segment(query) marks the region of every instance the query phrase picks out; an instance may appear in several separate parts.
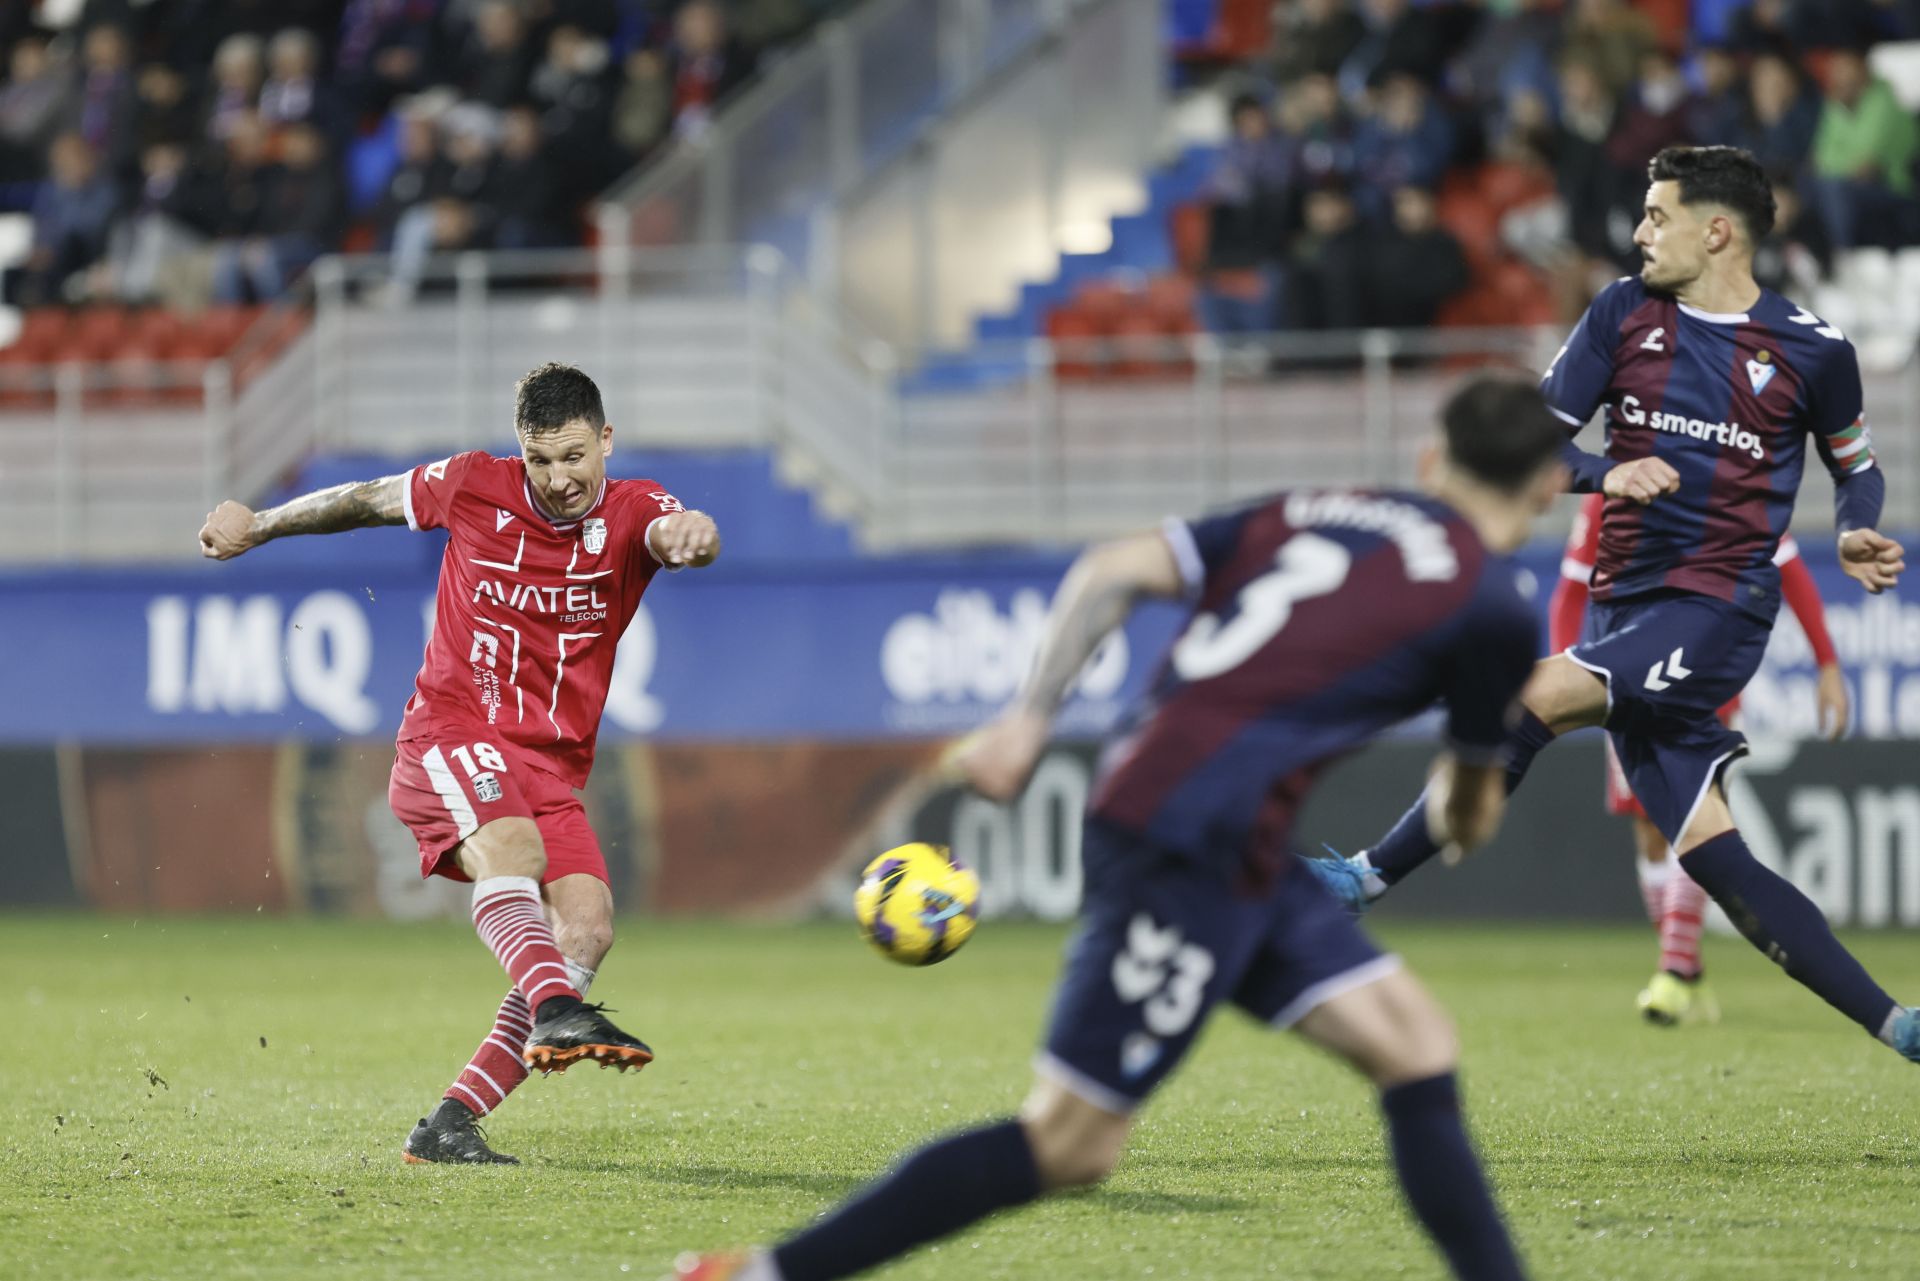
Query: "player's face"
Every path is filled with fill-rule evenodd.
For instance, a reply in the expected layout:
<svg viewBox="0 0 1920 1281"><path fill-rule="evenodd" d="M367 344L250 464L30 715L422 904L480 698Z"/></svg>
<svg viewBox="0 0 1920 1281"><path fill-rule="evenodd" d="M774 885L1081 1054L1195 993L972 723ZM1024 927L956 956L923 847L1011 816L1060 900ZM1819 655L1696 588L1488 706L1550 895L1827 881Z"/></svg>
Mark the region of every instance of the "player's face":
<svg viewBox="0 0 1920 1281"><path fill-rule="evenodd" d="M1679 183L1670 180L1652 183L1647 194L1643 217L1635 232L1634 242L1643 255L1642 280L1650 289L1671 292L1690 284L1701 275L1706 263L1705 230L1702 219L1679 200Z"/></svg>
<svg viewBox="0 0 1920 1281"><path fill-rule="evenodd" d="M522 452L530 483L541 505L551 517L564 521L584 516L599 494L605 475L605 461L611 451L612 429L609 424L596 430L584 420L576 420L557 430L522 439Z"/></svg>

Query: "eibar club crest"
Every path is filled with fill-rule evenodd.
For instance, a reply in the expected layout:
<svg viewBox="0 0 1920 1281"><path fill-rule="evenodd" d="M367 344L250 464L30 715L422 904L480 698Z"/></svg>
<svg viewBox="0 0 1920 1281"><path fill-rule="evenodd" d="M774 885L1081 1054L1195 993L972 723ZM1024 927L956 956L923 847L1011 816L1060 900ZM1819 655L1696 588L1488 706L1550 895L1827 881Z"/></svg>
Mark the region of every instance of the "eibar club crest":
<svg viewBox="0 0 1920 1281"><path fill-rule="evenodd" d="M598 555L604 548L607 537L607 528L605 520L600 518L589 518L582 523L582 540L587 554Z"/></svg>
<svg viewBox="0 0 1920 1281"><path fill-rule="evenodd" d="M1756 396L1762 393L1777 372L1777 366L1771 363L1771 354L1763 349L1754 358L1747 361L1745 367L1748 374L1752 391Z"/></svg>

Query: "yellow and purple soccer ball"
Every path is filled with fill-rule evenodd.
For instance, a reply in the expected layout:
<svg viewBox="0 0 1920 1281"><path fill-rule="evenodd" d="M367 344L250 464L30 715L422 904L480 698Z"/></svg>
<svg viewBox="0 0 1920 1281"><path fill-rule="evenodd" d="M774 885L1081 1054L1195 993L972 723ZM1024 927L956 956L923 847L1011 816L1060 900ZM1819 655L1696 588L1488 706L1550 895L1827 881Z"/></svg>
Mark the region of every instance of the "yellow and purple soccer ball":
<svg viewBox="0 0 1920 1281"><path fill-rule="evenodd" d="M980 887L977 874L953 857L948 847L916 842L892 849L874 859L867 867L854 897L855 912L865 939L887 958L905 965L929 966L949 958L971 936L977 920Z"/></svg>

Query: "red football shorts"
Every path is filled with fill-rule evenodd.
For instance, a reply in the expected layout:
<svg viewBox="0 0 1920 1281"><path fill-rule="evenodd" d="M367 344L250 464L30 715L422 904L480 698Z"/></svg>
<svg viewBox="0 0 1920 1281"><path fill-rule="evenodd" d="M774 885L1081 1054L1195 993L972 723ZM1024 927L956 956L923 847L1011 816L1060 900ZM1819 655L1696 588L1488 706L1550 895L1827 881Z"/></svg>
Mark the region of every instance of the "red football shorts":
<svg viewBox="0 0 1920 1281"><path fill-rule="evenodd" d="M1606 772L1606 811L1618 817L1647 818L1644 810L1632 792L1618 758L1610 735L1605 738ZM1735 698L1720 709L1718 715L1721 721L1731 727L1739 710L1739 699Z"/></svg>
<svg viewBox="0 0 1920 1281"><path fill-rule="evenodd" d="M422 877L437 875L460 881L471 880L458 867L453 848L487 822L512 816L535 821L546 851L545 884L571 874L589 874L607 883L609 879L602 850L578 798L565 781L537 763L537 757L477 730L458 737L424 737L399 741L390 780L390 809L414 835L420 851Z"/></svg>

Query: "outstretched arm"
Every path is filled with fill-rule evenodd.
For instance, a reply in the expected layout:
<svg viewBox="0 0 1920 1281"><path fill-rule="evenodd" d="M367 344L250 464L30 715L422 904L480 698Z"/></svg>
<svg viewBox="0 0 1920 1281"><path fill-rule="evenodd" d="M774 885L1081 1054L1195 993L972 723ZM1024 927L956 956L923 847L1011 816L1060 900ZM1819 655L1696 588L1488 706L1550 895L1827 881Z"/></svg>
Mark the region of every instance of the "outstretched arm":
<svg viewBox="0 0 1920 1281"><path fill-rule="evenodd" d="M226 560L270 540L288 535L333 533L363 527L405 523L404 490L409 477L404 473L369 481L346 483L299 497L279 506L256 512L235 501L225 501L209 514L198 537L203 557Z"/></svg>
<svg viewBox="0 0 1920 1281"><path fill-rule="evenodd" d="M1076 560L1056 593L1031 673L1008 709L959 748L953 761L975 789L991 799L1008 800L1023 788L1048 740L1052 718L1091 655L1108 633L1124 622L1141 596L1179 597L1186 588L1175 555L1165 536L1153 531L1090 547Z"/></svg>
<svg viewBox="0 0 1920 1281"><path fill-rule="evenodd" d="M655 519L649 526L646 535L651 552L663 566L676 569L682 567L703 568L713 563L720 551L720 539L716 524L705 512L685 509Z"/></svg>

